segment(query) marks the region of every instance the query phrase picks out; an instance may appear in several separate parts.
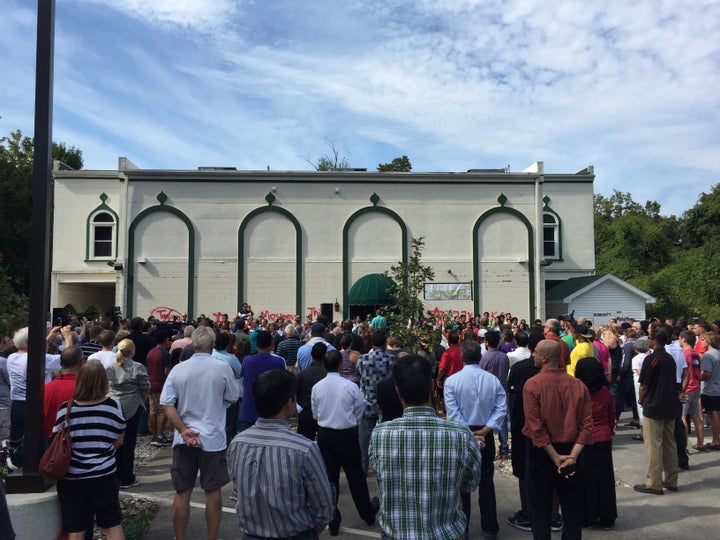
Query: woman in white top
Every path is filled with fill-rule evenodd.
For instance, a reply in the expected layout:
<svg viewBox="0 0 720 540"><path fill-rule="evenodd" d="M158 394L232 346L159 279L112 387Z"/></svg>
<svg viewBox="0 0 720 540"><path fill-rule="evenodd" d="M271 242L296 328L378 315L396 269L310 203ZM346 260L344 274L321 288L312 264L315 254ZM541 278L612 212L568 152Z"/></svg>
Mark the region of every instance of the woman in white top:
<svg viewBox="0 0 720 540"><path fill-rule="evenodd" d="M649 351L649 342L645 339L640 339L635 342L633 348L637 354L631 359L631 368L633 373L633 377L636 399L638 399L640 383L639 382L639 377L643 362ZM640 434L633 436L633 439L638 440L643 440L643 411L642 406L638 400L637 404L638 414L640 426Z"/></svg>

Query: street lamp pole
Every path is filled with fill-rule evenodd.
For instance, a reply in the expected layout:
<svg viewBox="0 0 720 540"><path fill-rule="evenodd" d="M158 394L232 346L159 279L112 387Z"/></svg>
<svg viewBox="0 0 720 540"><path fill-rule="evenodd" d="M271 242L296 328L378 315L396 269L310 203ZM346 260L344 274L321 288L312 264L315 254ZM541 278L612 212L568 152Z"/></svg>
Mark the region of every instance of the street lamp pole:
<svg viewBox="0 0 720 540"><path fill-rule="evenodd" d="M55 0L38 0L36 67L34 155L32 190L32 242L31 253L29 331L25 415L25 431L23 443L23 475L10 475L5 480L7 493L33 493L45 491L49 483L38 473L38 464L43 448L42 429L47 323L49 310L49 279L51 267L50 242L52 235L53 196L52 165L52 132L54 51Z"/></svg>

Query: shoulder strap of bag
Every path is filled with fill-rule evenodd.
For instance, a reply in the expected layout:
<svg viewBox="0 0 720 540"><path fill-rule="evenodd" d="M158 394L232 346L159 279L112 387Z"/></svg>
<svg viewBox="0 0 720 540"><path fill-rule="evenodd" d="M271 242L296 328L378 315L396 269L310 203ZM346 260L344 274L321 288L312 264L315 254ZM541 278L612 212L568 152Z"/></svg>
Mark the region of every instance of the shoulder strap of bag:
<svg viewBox="0 0 720 540"><path fill-rule="evenodd" d="M68 402L66 408L66 412L64 420L64 426L68 432L69 430L69 417L72 404L73 400L73 398L71 398Z"/></svg>

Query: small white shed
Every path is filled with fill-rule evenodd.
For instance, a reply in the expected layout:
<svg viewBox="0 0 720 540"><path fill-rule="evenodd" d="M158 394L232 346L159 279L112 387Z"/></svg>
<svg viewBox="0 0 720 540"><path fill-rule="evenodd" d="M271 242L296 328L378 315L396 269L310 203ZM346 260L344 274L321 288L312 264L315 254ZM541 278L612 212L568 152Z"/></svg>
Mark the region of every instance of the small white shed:
<svg viewBox="0 0 720 540"><path fill-rule="evenodd" d="M611 317L619 322L631 318L643 321L646 317L646 304L656 302L655 298L611 274L602 274L593 276L571 278L547 291L546 296L546 313L548 317L556 317L560 315L567 315L573 312L575 320L583 316L596 325L602 325L607 323Z"/></svg>

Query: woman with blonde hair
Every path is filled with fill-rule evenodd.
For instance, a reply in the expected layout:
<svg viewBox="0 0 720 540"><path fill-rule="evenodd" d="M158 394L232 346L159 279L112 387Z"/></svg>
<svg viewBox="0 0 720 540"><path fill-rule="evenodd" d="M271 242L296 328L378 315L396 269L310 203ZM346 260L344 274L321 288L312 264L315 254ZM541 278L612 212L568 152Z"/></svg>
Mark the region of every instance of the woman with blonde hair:
<svg viewBox="0 0 720 540"><path fill-rule="evenodd" d="M121 489L125 489L136 486L138 482L134 474L134 453L137 439L138 425L141 413L144 408L150 387L150 381L145 367L132 359L135 353L135 344L129 339L124 339L117 344L116 363L107 367L107 375L109 382L110 395L116 398L121 404L127 425L124 444L117 451L117 471Z"/></svg>
<svg viewBox="0 0 720 540"><path fill-rule="evenodd" d="M69 416L68 427L71 438L71 462L66 476L57 482L57 491L60 501L63 529L69 533L69 540L82 540L89 525L88 516L94 513L99 526L104 529L108 540L121 540L125 538L121 524L122 515L119 503L119 484L116 474L116 449L122 444L125 422L120 403L115 399L108 396L108 380L105 369L99 361L93 360L86 363L79 371ZM53 430L55 434L64 423L68 402L60 405Z"/></svg>

